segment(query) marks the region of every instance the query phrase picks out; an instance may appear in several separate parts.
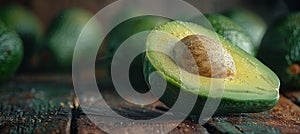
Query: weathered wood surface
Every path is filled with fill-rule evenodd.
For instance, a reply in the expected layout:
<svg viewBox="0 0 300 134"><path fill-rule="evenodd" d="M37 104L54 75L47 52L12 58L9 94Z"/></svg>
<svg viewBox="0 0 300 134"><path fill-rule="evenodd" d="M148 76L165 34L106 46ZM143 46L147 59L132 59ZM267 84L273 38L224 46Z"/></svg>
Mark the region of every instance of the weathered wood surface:
<svg viewBox="0 0 300 134"><path fill-rule="evenodd" d="M100 108L92 112L88 113L84 113L79 109L78 109L76 121L77 129L77 133L95 133L99 134L106 133L100 129L93 123L88 118L92 118L96 120L96 124L101 125L101 128L106 128L111 130L110 133L117 133L115 134L122 133L134 134L151 133L162 133L170 128L176 128L168 133L175 134L181 134L185 133L190 134L208 134L206 128L190 120L186 120L181 123L177 126L177 120L170 115L169 114L170 120L164 120L158 123L141 123L133 121L126 122L121 120L123 119L114 116L105 109L107 108ZM132 119L145 119L145 120L154 118L163 114L164 114L167 109L161 102L157 102L152 105L144 106L140 106L124 102L121 102L119 98L113 98L113 95L106 92L102 92L102 96L107 96L107 98L111 98L114 102L108 103L114 111L125 117ZM88 103L96 103L94 102L88 101ZM117 101L119 104L114 103Z"/></svg>
<svg viewBox="0 0 300 134"><path fill-rule="evenodd" d="M202 126L196 123L189 121L185 121L178 125L178 126L174 123L171 121L167 121L157 124L146 124L148 125L142 124L121 124L117 125L113 131L110 132L116 134L121 133L136 134L140 134L147 133L145 134L152 133L162 133L161 131L165 128L171 127L174 128L171 132L168 133L173 134L208 134L207 129ZM86 116L81 116L77 121L78 129L78 133L93 133L100 134L105 133L105 132L95 126ZM93 116L96 117L98 116Z"/></svg>
<svg viewBox="0 0 300 134"><path fill-rule="evenodd" d="M0 90L0 133L66 133L70 132L70 126L71 113L70 111L71 109L73 92L71 84L66 82L53 83L59 81L57 77L49 79L37 76L35 77L21 76L16 79L10 82L1 85Z"/></svg>
<svg viewBox="0 0 300 134"><path fill-rule="evenodd" d="M194 121L188 120L182 123L172 131L169 133L188 133L186 132L195 133L263 133L267 134L296 133L300 133L300 108L292 102L282 95L278 104L272 109L268 111L259 113L252 113L232 114L224 116L215 116L205 124L201 126ZM164 105L158 102L154 106L144 107L139 107L133 106L126 104L121 104L116 111L120 112L123 116L132 118L136 118L146 116L151 117L163 112L168 109ZM163 128L167 125L172 125L172 120L168 120L163 122L156 127L152 125L138 125L132 126L127 124L117 125L114 126L114 124L107 127L117 127L114 129L118 132L131 133L151 132L155 132L161 130L158 128ZM78 118L77 122L78 128L78 132L82 132L89 131L97 133L103 133L103 131L98 128L92 123L88 120L87 116L94 118L98 118L103 120L103 115L109 115L109 113L105 113L105 109L101 115L90 114L86 115L82 115ZM108 116L104 120L117 120L112 117Z"/></svg>
<svg viewBox="0 0 300 134"><path fill-rule="evenodd" d="M281 96L279 103L272 109L268 111L259 113L251 113L235 114L222 117L215 117L211 120L205 125L210 132L227 133L271 133L269 134L278 133L300 133L300 108L289 100L283 96Z"/></svg>
<svg viewBox="0 0 300 134"><path fill-rule="evenodd" d="M121 123L117 124L114 122L115 118L110 116L110 113L105 113L106 110L100 106L97 108L103 112L102 114L94 113L83 113L78 106L78 102L74 98L74 93L72 88L71 77L67 75L24 75L18 77L11 81L0 86L0 133L84 133L105 133L87 118L89 117L103 119L113 122L105 124L98 122L102 127L113 128L113 133L161 133L159 130L170 127L176 128L169 133L263 133L267 134L280 133L300 133L300 117L299 98L299 92L295 91L284 93L286 97L281 96L278 104L271 110L260 113L254 113L232 114L224 116L215 116L202 126L198 124L191 118L187 119L178 126L174 125L176 120L166 120L156 124L135 124ZM133 119L150 119L160 115L168 110L162 103L158 102L152 105L143 107L130 104L123 101L107 90L102 92L105 99L116 112L125 117L129 117Z"/></svg>

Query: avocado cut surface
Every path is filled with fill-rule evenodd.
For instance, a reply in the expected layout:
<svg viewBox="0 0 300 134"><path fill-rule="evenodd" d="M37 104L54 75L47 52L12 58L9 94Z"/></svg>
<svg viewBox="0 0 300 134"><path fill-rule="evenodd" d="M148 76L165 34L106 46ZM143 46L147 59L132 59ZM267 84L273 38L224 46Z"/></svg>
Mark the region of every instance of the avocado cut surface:
<svg viewBox="0 0 300 134"><path fill-rule="evenodd" d="M259 61L227 40L223 37L199 25L193 23L176 21L172 21L163 25L157 26L148 36L146 43L146 56L144 64L144 74L147 81L152 71L158 71L163 78L167 80L167 87L165 93L160 99L163 102L170 107L175 103L179 92L185 92L191 95L197 95L198 97L196 104L191 114L199 114L204 106L206 100L210 91L212 80L223 80L225 85L223 94L221 98L213 98L216 99L221 99L221 103L216 112L220 114L228 113L251 112L258 112L270 109L278 102L279 96L279 87L280 83L278 77L268 68ZM177 42L186 37L194 34L202 35L219 42L219 43L233 58L236 68L236 73L232 76L227 77L223 79L207 77L191 73L178 66L170 56L172 56L172 50Z"/></svg>
<svg viewBox="0 0 300 134"><path fill-rule="evenodd" d="M42 34L42 28L40 20L37 17L32 11L20 5L10 5L4 6L0 8L0 20L9 28L16 31L19 35L22 40L24 47L24 56L20 70L24 70L22 69L27 69L30 63L30 60L33 55L33 52L36 51L40 39Z"/></svg>
<svg viewBox="0 0 300 134"><path fill-rule="evenodd" d="M282 83L285 88L300 88L300 80L299 82L300 75L299 73L300 57L299 53L300 49L300 12L295 12L283 17L278 20L272 25L269 28L263 40L260 48L258 52L258 58L272 69L279 77Z"/></svg>
<svg viewBox="0 0 300 134"><path fill-rule="evenodd" d="M235 22L245 29L246 32L248 33L252 40L254 45L255 45L255 50L256 52L260 45L264 35L267 29L267 25L263 18L251 11L246 9L233 9L224 13L224 15L230 18Z"/></svg>
<svg viewBox="0 0 300 134"><path fill-rule="evenodd" d="M13 31L7 28L1 23L0 24L0 82L2 82L10 78L15 73L19 66L22 60L23 52L23 47L22 42L20 38L15 31Z"/></svg>
<svg viewBox="0 0 300 134"><path fill-rule="evenodd" d="M51 23L45 36L45 44L44 49L46 49L46 53L48 52L49 61L42 61L46 63L49 62L53 62L58 65L57 66L57 67L65 69L66 68L70 68L72 64L73 52L76 45L76 42L80 34L84 28L84 27L93 16L94 15L84 9L76 8L70 8L62 11L53 19ZM92 37L86 37L86 40L91 39L91 41L86 43L87 46L93 42L94 36L99 36L96 34L100 34L100 26L97 24L92 23L95 25L90 25L89 28L91 29L84 29L86 30L90 30L86 32L93 32L93 34L89 35ZM53 66L53 63L51 63L51 66Z"/></svg>
<svg viewBox="0 0 300 134"><path fill-rule="evenodd" d="M233 21L229 18L219 14L209 14L205 16L208 18L206 19L208 19L215 30L216 32L223 36L228 40L232 42L232 44L239 46L241 48L250 54L254 56L256 53L255 47L253 44L251 39L246 31L239 25Z"/></svg>

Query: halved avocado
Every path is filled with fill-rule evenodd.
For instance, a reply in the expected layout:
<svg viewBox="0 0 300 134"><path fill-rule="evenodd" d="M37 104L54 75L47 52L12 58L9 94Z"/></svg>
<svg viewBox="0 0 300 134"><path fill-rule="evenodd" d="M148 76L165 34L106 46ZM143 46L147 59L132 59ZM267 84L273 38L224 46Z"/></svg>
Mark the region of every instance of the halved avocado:
<svg viewBox="0 0 300 134"><path fill-rule="evenodd" d="M144 64L144 73L146 81L153 71L158 71L161 76L167 81L167 86L165 94L159 99L169 107L171 107L176 102L179 92L184 92L190 95L198 95L197 101L191 114L198 115L203 108L210 91L210 87L212 83L212 80L224 80L225 89L221 98L212 98L215 99L221 99L221 103L216 112L217 114L249 112L260 112L273 108L278 101L279 97L279 87L280 83L278 77L267 67L255 58L231 43L223 37L199 25L187 22L173 21L157 27L148 36L146 43L146 54ZM186 39L188 36L192 36L194 35L201 36L201 38L208 39L219 43L224 50L231 56L234 62L236 70L235 74L223 78L204 76L190 72L177 64L175 62L168 54L171 55L178 41ZM160 34L161 32L167 33L169 34Z"/></svg>

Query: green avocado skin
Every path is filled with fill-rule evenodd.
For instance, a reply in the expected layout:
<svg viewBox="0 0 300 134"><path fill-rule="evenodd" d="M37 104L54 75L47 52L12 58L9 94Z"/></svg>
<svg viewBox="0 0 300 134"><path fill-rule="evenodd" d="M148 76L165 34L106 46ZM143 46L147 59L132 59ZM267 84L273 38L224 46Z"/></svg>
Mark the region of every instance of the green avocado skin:
<svg viewBox="0 0 300 134"><path fill-rule="evenodd" d="M16 31L19 35L22 40L24 47L24 56L21 67L21 70L29 68L30 64L30 59L33 55L35 50L37 49L40 38L42 34L42 27L40 22L36 15L33 12L26 8L20 5L6 5L8 6L1 7L0 10L0 20L9 28Z"/></svg>
<svg viewBox="0 0 300 134"><path fill-rule="evenodd" d="M268 110L276 105L279 100L279 95L272 100L250 100L252 101L246 100L234 100L222 97L219 105L214 114L215 115L225 115L229 113L249 113L262 112ZM181 89L168 82L166 88L166 89L163 95L160 99L166 105L171 108L175 103L178 100L176 96L180 96L179 95L182 91L185 96L192 96L196 95L189 92ZM197 100L192 110L189 115L201 116L198 114L202 113L205 103L206 102L208 97L206 96L198 95ZM144 70L143 68L145 80L149 83L148 79L150 74L156 71L155 67L153 67L149 60L145 57L144 64ZM217 101L219 100L214 100Z"/></svg>
<svg viewBox="0 0 300 134"><path fill-rule="evenodd" d="M123 42L128 38L133 35L140 32L151 30L156 26L160 25L167 22L171 21L170 19L162 17L156 16L146 15L148 16L140 16L129 19L121 23L114 28L113 29L106 37L107 41L106 45L107 47L105 52L105 56L107 57L111 57L113 56L115 52L121 44Z"/></svg>
<svg viewBox="0 0 300 134"><path fill-rule="evenodd" d="M0 24L0 83L11 78L18 68L22 60L23 52L23 47L22 42L20 38L15 31L11 30L7 28L1 23Z"/></svg>
<svg viewBox="0 0 300 134"><path fill-rule="evenodd" d="M70 70L71 66L72 66L73 52L76 45L77 40L80 34L84 27L87 23L93 16L90 12L83 9L77 8L70 8L62 11L52 20L49 26L45 35L44 40L45 44L43 44L41 53L42 57L41 62L43 63L42 68L47 69L53 70L53 67L59 68L59 69L64 71L66 70ZM100 30L97 24L93 30Z"/></svg>
<svg viewBox="0 0 300 134"><path fill-rule="evenodd" d="M171 21L170 19L158 16L146 15L148 16L140 16L129 19L121 23L114 28L109 33L106 37L106 44L103 46L106 46L105 52L106 62L107 63L106 67L108 71L106 72L111 72L110 70L111 66L112 58L119 47L125 40L131 36L140 32L153 30L152 29L155 27L164 23ZM143 71L143 61L144 55L142 54L138 56L137 56L133 62L131 63L131 67L129 71L129 79L133 82L131 83L133 87L133 88L140 92L144 92L148 91L147 86L144 80ZM133 51L134 53L136 48L134 47L129 49ZM122 67L122 61L119 63L116 64L120 64ZM125 56L122 56L126 58L126 54L121 54ZM145 45L145 43L141 43L140 45Z"/></svg>
<svg viewBox="0 0 300 134"><path fill-rule="evenodd" d="M260 45L264 35L267 29L267 25L263 18L262 18L256 14L251 11L244 9L233 9L224 13L224 15L230 18L235 22L241 26L246 32L250 37L255 47L255 50L256 52Z"/></svg>
<svg viewBox="0 0 300 134"><path fill-rule="evenodd" d="M205 15L210 22L215 31L219 34L223 36L228 40L232 42L233 44L238 46L253 56L257 55L253 44L251 39L244 29L239 25L233 21L229 18L219 14L208 14L206 15Z"/></svg>
<svg viewBox="0 0 300 134"><path fill-rule="evenodd" d="M300 75L293 75L289 70L290 65L295 64L300 64L300 12L296 12L285 16L279 19L273 24L269 28L266 33L264 37L260 48L258 52L258 59L259 59L273 70L279 77L281 81L283 88L287 88L291 89L300 87Z"/></svg>

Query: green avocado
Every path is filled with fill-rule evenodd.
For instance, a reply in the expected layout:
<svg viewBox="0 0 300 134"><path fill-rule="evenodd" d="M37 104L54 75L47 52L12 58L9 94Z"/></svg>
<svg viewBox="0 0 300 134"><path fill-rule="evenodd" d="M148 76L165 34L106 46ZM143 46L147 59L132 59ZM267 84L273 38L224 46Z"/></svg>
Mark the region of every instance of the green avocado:
<svg viewBox="0 0 300 134"><path fill-rule="evenodd" d="M261 43L261 41L267 29L267 25L263 18L259 16L253 12L245 9L233 9L224 13L224 15L230 18L238 24L243 28L244 28L247 33L248 33L252 40L254 45L255 45L255 50L256 52Z"/></svg>
<svg viewBox="0 0 300 134"><path fill-rule="evenodd" d="M52 20L50 25L47 30L44 41L45 43L42 49L42 60L44 68L50 68L57 67L63 70L68 69L69 71L72 65L73 53L77 40L84 27L93 16L94 15L84 9L74 8L70 8L62 11ZM87 46L95 40L94 36L99 36L100 32L100 26L96 23L91 23L88 30L87 32L93 32L89 35L93 37L86 37L87 42L86 43Z"/></svg>
<svg viewBox="0 0 300 134"><path fill-rule="evenodd" d="M133 35L137 33L145 31L152 30L154 27L167 22L171 20L170 19L162 17L156 16L148 15L146 16L140 16L129 19L121 23L114 28L113 29L107 36L106 38L107 42L106 45L107 47L105 53L105 57L111 57L113 56L115 52L121 44L123 42L128 38Z"/></svg>
<svg viewBox="0 0 300 134"><path fill-rule="evenodd" d="M110 71L112 59L116 51L123 42L131 36L140 32L153 30L152 29L157 26L165 23L171 21L170 19L163 17L157 16L147 15L145 16L140 16L132 18L129 19L119 24L110 31L106 37L106 41L107 41L104 46L106 46L105 51L104 50L107 66L108 72L112 72ZM131 67L129 71L130 76L129 76L132 83L133 88L137 90L137 91L144 92L148 90L144 88L147 87L147 86L143 78L143 56L142 54L138 56L137 56L133 62L131 63ZM128 49L133 50L129 52L135 52L136 48L135 46ZM122 54L124 58L123 60L126 60L126 53ZM100 53L98 53L99 58L100 57ZM142 42L141 45L145 45ZM122 62L118 64L122 65Z"/></svg>
<svg viewBox="0 0 300 134"><path fill-rule="evenodd" d="M37 48L38 43L42 34L42 27L40 22L36 15L33 12L26 8L20 5L7 5L9 6L5 6L0 9L0 19L7 27L16 31L19 35L23 42L24 48L24 60L22 61L21 70L30 68L29 65L34 52Z"/></svg>
<svg viewBox="0 0 300 134"><path fill-rule="evenodd" d="M0 82L2 82L8 79L13 76L14 72L15 73L19 66L22 60L23 52L23 47L22 42L20 38L15 31L9 29L4 26L4 24L0 23Z"/></svg>
<svg viewBox="0 0 300 134"><path fill-rule="evenodd" d="M253 44L251 39L245 30L240 26L229 18L219 14L210 14L206 15L207 18L210 22L212 26L218 34L222 35L223 36L228 40L232 42L233 44L238 46L250 54L254 56L256 53L256 51Z"/></svg>
<svg viewBox="0 0 300 134"><path fill-rule="evenodd" d="M260 48L258 52L258 58L264 63L272 69L279 77L281 81L284 88L299 88L300 86L300 57L300 12L296 12L285 16L281 18L271 25L267 31L265 37L264 37Z"/></svg>
<svg viewBox="0 0 300 134"><path fill-rule="evenodd" d="M261 112L273 108L278 101L279 97L279 87L280 83L278 77L267 67L255 58L244 51L221 36L199 25L193 23L176 21L172 21L163 25L158 26L148 36L146 43L146 54L144 64L144 75L149 84L149 77L154 72L158 72L161 78L167 80L167 85L166 90L160 100L170 108L176 101L179 93L184 92L187 98L189 96L196 95L197 99L196 103L191 113L193 115L199 115L199 114L203 108L209 93L212 80L223 81L225 86L223 94L221 98L221 102L217 109L216 114L236 113L247 112ZM177 49L183 46L177 43L180 41L189 44L189 48L198 66L203 72L195 73L189 70L195 67L190 61L194 59L179 52L185 49ZM210 68L206 68L205 64L209 64L205 58L206 53L212 54L211 56L212 63ZM213 68L216 71L211 74L218 74L216 75L203 75L208 74L205 70ZM219 44L219 47L215 48L213 43ZM206 45L206 49L202 49L201 45ZM224 54L224 59L220 59L220 55ZM223 72L224 75L219 76L218 72ZM226 69L226 73L224 73L224 69ZM227 70L229 68L231 73ZM189 105L193 104L185 104Z"/></svg>

